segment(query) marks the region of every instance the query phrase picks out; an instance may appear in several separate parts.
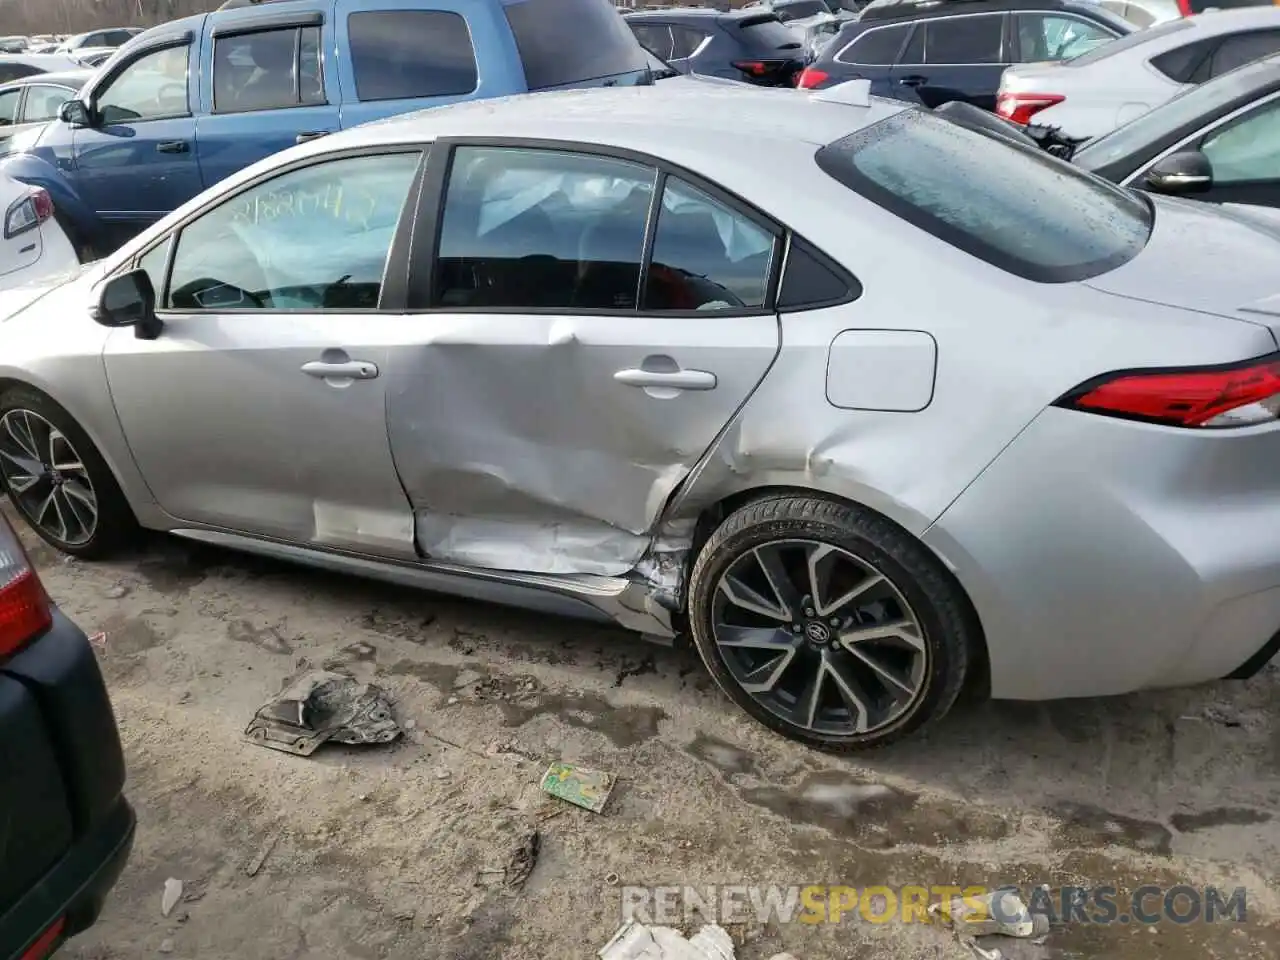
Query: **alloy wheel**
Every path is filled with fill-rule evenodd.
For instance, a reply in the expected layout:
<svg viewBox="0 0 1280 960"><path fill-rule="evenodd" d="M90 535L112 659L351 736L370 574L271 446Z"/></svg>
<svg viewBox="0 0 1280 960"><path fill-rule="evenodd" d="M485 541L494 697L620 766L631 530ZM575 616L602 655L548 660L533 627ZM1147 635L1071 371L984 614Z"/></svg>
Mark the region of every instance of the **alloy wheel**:
<svg viewBox="0 0 1280 960"><path fill-rule="evenodd" d="M8 411L0 419L0 473L15 504L31 523L52 540L71 546L83 545L92 539L97 529L99 514L97 495L86 467L69 439L49 421L33 411L19 408Z"/></svg>
<svg viewBox="0 0 1280 960"><path fill-rule="evenodd" d="M806 731L829 736L866 735L890 725L920 700L928 673L929 653L921 623L900 589L887 576L848 550L816 540L789 539L766 542L743 553L732 562L718 582L712 605L712 634L725 666L744 692L777 717Z"/></svg>

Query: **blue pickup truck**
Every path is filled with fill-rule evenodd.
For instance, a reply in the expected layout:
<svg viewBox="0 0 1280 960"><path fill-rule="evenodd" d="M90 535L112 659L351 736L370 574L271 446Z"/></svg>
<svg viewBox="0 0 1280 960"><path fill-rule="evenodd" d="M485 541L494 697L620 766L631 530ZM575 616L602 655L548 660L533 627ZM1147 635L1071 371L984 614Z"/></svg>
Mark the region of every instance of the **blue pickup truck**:
<svg viewBox="0 0 1280 960"><path fill-rule="evenodd" d="M554 88L651 83L650 60L609 0L262 0L157 26L126 44L61 112L60 119L15 140L12 154L1 166L10 175L51 192L60 221L84 257L106 253L213 183L278 150L360 123L436 105Z"/></svg>

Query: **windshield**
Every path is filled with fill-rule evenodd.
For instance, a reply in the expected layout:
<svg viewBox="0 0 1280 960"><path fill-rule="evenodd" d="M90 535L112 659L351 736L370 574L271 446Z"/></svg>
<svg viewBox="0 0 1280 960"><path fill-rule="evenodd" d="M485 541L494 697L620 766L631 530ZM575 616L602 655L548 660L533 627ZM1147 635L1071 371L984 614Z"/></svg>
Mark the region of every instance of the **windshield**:
<svg viewBox="0 0 1280 960"><path fill-rule="evenodd" d="M1166 22L1155 26L1130 33L1118 39L1094 48L1063 62L1072 66L1085 66L1130 49L1136 46L1150 42L1180 31L1193 29L1195 25L1193 21L1183 18Z"/></svg>
<svg viewBox="0 0 1280 960"><path fill-rule="evenodd" d="M1164 104L1084 146L1073 157L1073 163L1089 170L1095 170L1152 144L1188 125L1203 119L1207 122L1215 114L1233 102L1255 91L1260 97L1276 86L1279 77L1280 58L1271 58L1248 64L1208 82L1185 91Z"/></svg>
<svg viewBox="0 0 1280 960"><path fill-rule="evenodd" d="M1153 225L1151 206L1138 195L1064 163L1035 148L1013 144L920 111L903 111L820 149L815 159L826 173L874 203L957 248L1009 272L1037 282L1070 282L1100 275L1132 259L1145 247Z"/></svg>

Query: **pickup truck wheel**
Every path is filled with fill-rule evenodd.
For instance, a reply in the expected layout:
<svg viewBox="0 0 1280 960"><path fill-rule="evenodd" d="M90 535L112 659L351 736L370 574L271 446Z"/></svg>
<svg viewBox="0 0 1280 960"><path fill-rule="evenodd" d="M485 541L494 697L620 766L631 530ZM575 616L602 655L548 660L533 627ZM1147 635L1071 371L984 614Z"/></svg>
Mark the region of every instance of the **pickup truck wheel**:
<svg viewBox="0 0 1280 960"><path fill-rule="evenodd" d="M107 464L80 426L51 399L31 389L19 387L0 395L0 484L21 516L41 538L64 553L90 560L108 556L133 537L138 528L133 513Z"/></svg>

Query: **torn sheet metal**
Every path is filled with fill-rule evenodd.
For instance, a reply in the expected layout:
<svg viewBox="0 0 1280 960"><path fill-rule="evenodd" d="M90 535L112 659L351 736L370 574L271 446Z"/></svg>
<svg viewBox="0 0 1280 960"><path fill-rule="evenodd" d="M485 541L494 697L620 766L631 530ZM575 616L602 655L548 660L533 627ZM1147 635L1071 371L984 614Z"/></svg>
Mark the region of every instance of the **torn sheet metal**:
<svg viewBox="0 0 1280 960"><path fill-rule="evenodd" d="M259 745L300 756L309 756L327 741L353 745L390 743L402 735L385 693L375 685L360 683L350 676L324 671L310 671L293 680L277 695L258 709L245 731L244 738Z"/></svg>

